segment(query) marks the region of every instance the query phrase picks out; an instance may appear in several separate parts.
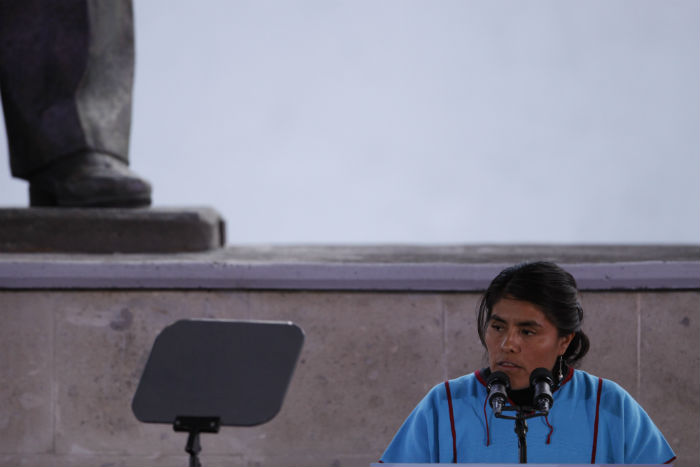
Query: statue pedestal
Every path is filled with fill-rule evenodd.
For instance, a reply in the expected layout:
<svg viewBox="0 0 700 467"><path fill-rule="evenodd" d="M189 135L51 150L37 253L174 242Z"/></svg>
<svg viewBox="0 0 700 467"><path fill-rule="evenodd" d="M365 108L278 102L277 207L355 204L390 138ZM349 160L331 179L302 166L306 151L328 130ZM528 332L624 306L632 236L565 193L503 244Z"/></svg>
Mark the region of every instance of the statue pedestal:
<svg viewBox="0 0 700 467"><path fill-rule="evenodd" d="M0 253L168 253L205 251L219 248L225 245L225 222L214 209L206 208L150 208L136 209L114 208L0 208Z"/></svg>

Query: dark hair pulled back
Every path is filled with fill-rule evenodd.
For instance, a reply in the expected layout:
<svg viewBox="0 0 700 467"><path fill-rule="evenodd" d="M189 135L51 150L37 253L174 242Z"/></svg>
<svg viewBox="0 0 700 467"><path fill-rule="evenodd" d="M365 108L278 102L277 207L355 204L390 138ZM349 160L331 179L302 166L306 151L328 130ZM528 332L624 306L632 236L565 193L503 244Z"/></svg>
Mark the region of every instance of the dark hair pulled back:
<svg viewBox="0 0 700 467"><path fill-rule="evenodd" d="M559 336L564 336L574 333L574 337L563 355L564 361L570 366L576 365L588 352L590 345L589 339L582 330L583 310L578 300L578 290L575 280L571 274L554 263L542 261L517 264L507 268L500 272L492 281L481 299L478 310L478 331L481 342L486 348L485 339L486 327L495 304L504 298L527 302L538 307L558 330Z"/></svg>

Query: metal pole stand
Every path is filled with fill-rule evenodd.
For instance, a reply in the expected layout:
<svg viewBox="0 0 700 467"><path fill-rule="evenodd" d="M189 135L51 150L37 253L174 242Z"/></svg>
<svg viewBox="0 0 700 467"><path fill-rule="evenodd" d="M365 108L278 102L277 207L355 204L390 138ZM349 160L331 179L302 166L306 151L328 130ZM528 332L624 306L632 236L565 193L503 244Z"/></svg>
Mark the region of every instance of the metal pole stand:
<svg viewBox="0 0 700 467"><path fill-rule="evenodd" d="M197 455L201 452L200 436L201 432L210 433L218 433L220 425L220 417L181 417L176 417L173 427L174 431L179 432L188 432L188 438L185 450L190 456L189 463L189 467L202 467Z"/></svg>
<svg viewBox="0 0 700 467"><path fill-rule="evenodd" d="M532 410L526 411L518 406L508 405L503 407L502 411L516 411L516 416L510 416L499 413L494 414L497 418L513 420L515 421L515 432L518 437L519 457L519 462L523 464L527 463L527 451L526 436L528 429L526 420L535 417L548 415L548 410Z"/></svg>
<svg viewBox="0 0 700 467"><path fill-rule="evenodd" d="M526 436L528 429L527 422L524 416L522 411L518 411L516 416L515 423L515 427L514 431L518 437L519 457L519 462L522 464L527 463L527 451Z"/></svg>

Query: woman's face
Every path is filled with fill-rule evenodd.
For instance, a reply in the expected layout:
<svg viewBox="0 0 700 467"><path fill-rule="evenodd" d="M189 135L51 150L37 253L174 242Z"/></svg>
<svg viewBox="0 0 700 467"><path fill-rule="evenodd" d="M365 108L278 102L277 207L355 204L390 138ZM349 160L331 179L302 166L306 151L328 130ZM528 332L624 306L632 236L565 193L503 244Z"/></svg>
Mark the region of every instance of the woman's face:
<svg viewBox="0 0 700 467"><path fill-rule="evenodd" d="M560 337L556 328L539 308L527 302L504 298L499 301L493 306L491 316L487 324L485 338L489 359L489 365L492 372L501 371L509 376L512 389L528 388L530 374L535 369L541 367L551 370L558 356L564 353L573 337L573 333L566 336Z"/></svg>

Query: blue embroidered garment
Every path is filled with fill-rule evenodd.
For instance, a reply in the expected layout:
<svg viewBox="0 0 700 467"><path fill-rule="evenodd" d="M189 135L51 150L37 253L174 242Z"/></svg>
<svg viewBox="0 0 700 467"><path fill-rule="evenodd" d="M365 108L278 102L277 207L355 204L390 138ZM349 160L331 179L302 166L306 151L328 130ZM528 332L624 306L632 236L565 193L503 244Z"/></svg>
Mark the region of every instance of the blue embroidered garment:
<svg viewBox="0 0 700 467"><path fill-rule="evenodd" d="M527 445L527 458L529 463L592 463L659 464L672 462L676 458L671 448L645 411L627 392L614 382L596 377L582 371L570 369L569 374L559 388L553 393L554 403L549 415L528 420ZM415 408L403 424L382 456L382 462L410 462L507 463L517 463L519 459L518 442L514 429L514 421L496 418L487 403L487 389L483 376L477 371L434 387Z"/></svg>

